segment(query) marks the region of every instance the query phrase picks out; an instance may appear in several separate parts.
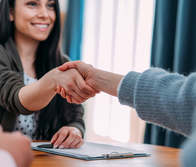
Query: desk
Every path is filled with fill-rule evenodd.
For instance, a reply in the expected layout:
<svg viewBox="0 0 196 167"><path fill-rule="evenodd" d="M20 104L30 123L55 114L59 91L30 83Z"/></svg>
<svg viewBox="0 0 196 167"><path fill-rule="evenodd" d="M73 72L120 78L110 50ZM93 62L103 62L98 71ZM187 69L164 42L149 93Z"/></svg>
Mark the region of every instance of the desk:
<svg viewBox="0 0 196 167"><path fill-rule="evenodd" d="M35 156L31 167L130 167L128 166L135 167L178 167L179 165L178 158L180 151L180 149L173 148L160 146L151 145L143 144L136 144L130 143L126 144L122 143L110 143L111 145L115 145L129 148L134 149L141 150L147 153L149 153L152 155L149 157L125 158L124 159L104 160L87 161L78 159L61 156L56 155L33 150Z"/></svg>

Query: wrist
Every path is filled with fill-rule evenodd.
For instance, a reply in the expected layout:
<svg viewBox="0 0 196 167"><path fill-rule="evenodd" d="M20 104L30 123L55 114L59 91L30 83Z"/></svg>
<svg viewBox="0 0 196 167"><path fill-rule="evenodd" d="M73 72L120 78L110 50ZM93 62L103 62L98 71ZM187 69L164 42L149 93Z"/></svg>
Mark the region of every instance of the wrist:
<svg viewBox="0 0 196 167"><path fill-rule="evenodd" d="M116 96L117 96L117 88L120 81L123 77L123 75L121 75L105 71L97 69L95 69L92 73L92 87L97 90L100 91L102 91L111 95Z"/></svg>
<svg viewBox="0 0 196 167"><path fill-rule="evenodd" d="M100 70L95 68L94 67L91 71L90 80L91 78L91 85L90 86L94 89L98 91L102 91L99 89L101 88L100 83L101 85L101 79L99 73L100 75Z"/></svg>
<svg viewBox="0 0 196 167"><path fill-rule="evenodd" d="M55 91L56 91L57 86L60 85L59 78L58 78L60 71L59 72L58 68L55 68L51 70L51 71L47 73L47 75L48 73L47 78L46 82L48 83L52 83L50 85L52 90Z"/></svg>

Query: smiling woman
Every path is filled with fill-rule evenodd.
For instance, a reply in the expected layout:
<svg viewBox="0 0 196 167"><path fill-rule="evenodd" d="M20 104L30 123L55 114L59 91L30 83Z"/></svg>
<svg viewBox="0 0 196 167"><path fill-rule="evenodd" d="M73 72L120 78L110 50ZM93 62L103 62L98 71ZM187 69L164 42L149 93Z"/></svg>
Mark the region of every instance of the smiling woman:
<svg viewBox="0 0 196 167"><path fill-rule="evenodd" d="M68 61L68 58L60 53L59 45L60 29L60 17L59 4L58 0L1 0L0 5L0 81L0 121L5 131L13 131L18 130L34 139L51 140L55 147L64 148L78 148L83 144L84 128L83 113L84 113L82 105L69 104L67 101L56 94L56 87L59 85L65 88L67 93L79 100L85 100L89 97L93 96L97 92L87 85L85 83L79 72L74 69L63 72L59 71L56 67Z"/></svg>
<svg viewBox="0 0 196 167"><path fill-rule="evenodd" d="M56 15L54 5L55 7L55 1L53 0L47 1L47 3L43 3L42 1L36 1L34 2L26 0L27 1L21 1L19 0L15 5L15 9L14 11L12 7L11 10L11 21L15 21L15 36L20 35L20 34L24 35L28 38L29 37L37 40L38 41L43 41L47 39L53 28L56 20Z"/></svg>

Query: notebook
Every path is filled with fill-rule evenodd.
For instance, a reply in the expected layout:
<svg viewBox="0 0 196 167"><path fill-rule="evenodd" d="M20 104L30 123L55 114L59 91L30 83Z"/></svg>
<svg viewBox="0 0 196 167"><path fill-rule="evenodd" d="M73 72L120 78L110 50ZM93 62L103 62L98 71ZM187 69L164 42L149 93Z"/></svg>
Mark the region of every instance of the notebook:
<svg viewBox="0 0 196 167"><path fill-rule="evenodd" d="M80 148L76 149L62 149L44 148L40 148L37 146L45 144L51 144L48 142L31 142L31 148L34 150L41 151L54 154L70 157L75 158L86 160L98 160L109 159L124 158L137 157L150 156L150 154L144 153L144 152L132 149L105 144L93 143L89 142L85 142Z"/></svg>

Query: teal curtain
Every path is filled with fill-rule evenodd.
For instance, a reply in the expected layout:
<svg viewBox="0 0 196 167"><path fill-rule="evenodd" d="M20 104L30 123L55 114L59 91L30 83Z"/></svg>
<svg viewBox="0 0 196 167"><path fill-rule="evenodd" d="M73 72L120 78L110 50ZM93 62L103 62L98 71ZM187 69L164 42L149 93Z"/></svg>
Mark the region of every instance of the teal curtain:
<svg viewBox="0 0 196 167"><path fill-rule="evenodd" d="M157 0L155 7L155 15L153 37L152 43L151 62L152 67L158 67L163 68L172 72L176 72L182 74L186 76L192 72L196 71L196 7L196 0ZM151 124L147 124L144 139L144 143L152 144L161 145L178 148L185 139L185 137L179 134L173 132Z"/></svg>
<svg viewBox="0 0 196 167"><path fill-rule="evenodd" d="M62 43L62 49L64 53L68 55L71 59L72 61L81 59L81 48L82 36L83 20L84 2L84 0L69 0L68 3L68 8L66 18L64 22L64 29Z"/></svg>

